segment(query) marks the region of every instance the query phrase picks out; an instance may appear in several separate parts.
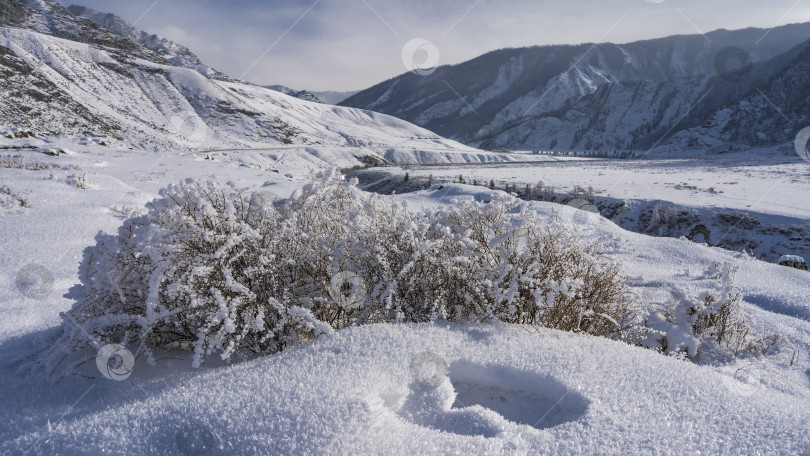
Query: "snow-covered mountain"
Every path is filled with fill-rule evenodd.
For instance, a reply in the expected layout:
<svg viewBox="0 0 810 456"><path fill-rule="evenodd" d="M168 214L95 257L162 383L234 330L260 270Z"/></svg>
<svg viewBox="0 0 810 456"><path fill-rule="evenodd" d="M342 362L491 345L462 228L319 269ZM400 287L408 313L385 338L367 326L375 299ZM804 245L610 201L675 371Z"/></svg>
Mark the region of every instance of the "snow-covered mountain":
<svg viewBox="0 0 810 456"><path fill-rule="evenodd" d="M359 92L359 91L340 92L338 91L326 91L318 92L306 90L298 90L282 85L272 85L266 87L300 99L334 105L338 104Z"/></svg>
<svg viewBox="0 0 810 456"><path fill-rule="evenodd" d="M759 77L755 72L765 68L755 68L752 79L756 84L749 84L743 96L714 110L695 127L680 131L672 137L668 144L660 149L665 152L674 150L715 151L726 152L744 145L764 145L793 143L798 131L810 125L810 81L807 77L810 67L810 40L762 66L768 68L767 77ZM691 123L695 123L697 116Z"/></svg>
<svg viewBox="0 0 810 456"><path fill-rule="evenodd" d="M161 150L172 148L200 150L273 147L368 148L370 155L396 157L408 161L439 161L498 160L502 158L481 153L402 120L368 111L303 101L263 87L219 77L182 46L140 33L119 18L76 8L70 10L51 0L0 0L0 89L5 100L0 107L0 127L24 129L51 135L94 136L105 138L106 142L138 149ZM105 26L75 14L72 10L93 18Z"/></svg>
<svg viewBox="0 0 810 456"><path fill-rule="evenodd" d="M307 101L310 101L320 103L324 102L311 92L304 90L297 90L281 85L272 85L270 86L266 86L266 88L283 93L287 95Z"/></svg>
<svg viewBox="0 0 810 456"><path fill-rule="evenodd" d="M140 58L157 63L172 64L157 52L110 32L94 22L75 15L62 5L52 0L0 0L0 26L20 28L39 33L98 47L105 47L128 53L133 58Z"/></svg>
<svg viewBox="0 0 810 456"><path fill-rule="evenodd" d="M205 75L214 79L231 80L227 76L206 65L192 52L186 47L154 34L150 34L134 27L122 18L111 13L102 13L86 7L77 5L71 5L67 9L77 16L86 18L98 24L105 29L119 36L143 45L152 50L159 53L171 62L178 66L194 69Z"/></svg>
<svg viewBox="0 0 810 456"><path fill-rule="evenodd" d="M810 36L810 24L796 24L779 27L769 31L753 28L735 31L720 30L704 35L683 35L619 45L610 43L535 47L498 50L461 64L441 67L428 76L407 73L379 84L345 100L342 105L372 109L408 120L450 138L483 148L606 150L627 149L642 150L659 145L679 130L697 126L723 106L739 100L780 71L790 61L784 57ZM753 67L752 71L734 72L741 55Z"/></svg>

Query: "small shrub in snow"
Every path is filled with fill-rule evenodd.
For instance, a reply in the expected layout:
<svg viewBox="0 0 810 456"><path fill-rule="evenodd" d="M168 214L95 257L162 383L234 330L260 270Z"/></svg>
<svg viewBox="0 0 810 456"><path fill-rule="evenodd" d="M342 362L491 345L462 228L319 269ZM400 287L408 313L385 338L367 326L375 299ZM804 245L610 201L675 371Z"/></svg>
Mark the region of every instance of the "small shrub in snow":
<svg viewBox="0 0 810 456"><path fill-rule="evenodd" d="M721 263L715 262L705 270L703 274L703 279L711 279L720 280L725 278L728 271L727 266Z"/></svg>
<svg viewBox="0 0 810 456"><path fill-rule="evenodd" d="M28 198L24 195L13 192L8 186L3 185L0 189L0 207L8 209L20 208L20 207L24 208L29 206Z"/></svg>
<svg viewBox="0 0 810 456"><path fill-rule="evenodd" d="M79 273L82 284L72 288L68 295L77 302L64 316L63 334L45 354L42 363L49 369L74 370L82 360L69 360L71 352L112 342L134 347L134 355L151 357L154 348L194 350L193 363L195 367L216 350L226 359L237 350L272 351L283 349L287 344L328 331L328 326L316 320L307 310L283 303L283 293L276 294L274 271L267 266L273 263L271 243L275 241L272 230L278 220L272 208L253 204L234 189L190 181L164 189L160 198L149 204L148 214L125 221L116 236L99 233L96 246L86 249Z"/></svg>
<svg viewBox="0 0 810 456"><path fill-rule="evenodd" d="M34 171L43 170L82 170L75 165L67 164L62 164L47 162L33 161L22 155L16 154L18 155L8 155L0 156L0 168L18 169Z"/></svg>
<svg viewBox="0 0 810 456"><path fill-rule="evenodd" d="M89 182L87 178L86 174L72 174L67 177L66 182L69 185L75 187L79 189L89 189Z"/></svg>
<svg viewBox="0 0 810 456"><path fill-rule="evenodd" d="M110 212L121 218L126 219L137 217L144 214L146 212L138 208L133 207L131 206L115 205L108 208Z"/></svg>
<svg viewBox="0 0 810 456"><path fill-rule="evenodd" d="M779 259L778 264L784 266L790 267L801 270L807 271L808 267L803 257L798 256L794 255L784 255Z"/></svg>
<svg viewBox="0 0 810 456"><path fill-rule="evenodd" d="M665 311L651 314L647 321L647 326L657 335L650 338L643 344L651 348L655 348L674 355L683 354L696 361L702 357L713 358L735 357L742 353L757 355L766 355L783 341L779 335L757 337L753 335L741 309L742 294L734 285L735 268L729 264L714 264L703 277L718 279L718 287L713 291L708 291L695 295L687 293L674 287L670 289L671 298Z"/></svg>
<svg viewBox="0 0 810 456"><path fill-rule="evenodd" d="M282 201L268 201L259 194L245 195L236 188L192 181L167 187L142 216L127 220L116 235L98 234L95 246L86 249L80 269L80 283L68 293L77 302L65 315L61 337L39 359L49 371L70 372L84 361L73 353L112 342L131 347L136 356L152 357L153 350L180 349L193 351L193 365L198 366L213 353L225 360L240 352L275 352L338 328L361 323L450 321L465 322L496 320L620 338L636 317L623 279L616 266L606 262L595 249L582 245L563 227L535 217L522 202L508 197L485 204L466 199L448 207L414 212L381 196L366 194L333 173ZM351 277L363 286L362 301L348 303L333 288L334 277Z"/></svg>

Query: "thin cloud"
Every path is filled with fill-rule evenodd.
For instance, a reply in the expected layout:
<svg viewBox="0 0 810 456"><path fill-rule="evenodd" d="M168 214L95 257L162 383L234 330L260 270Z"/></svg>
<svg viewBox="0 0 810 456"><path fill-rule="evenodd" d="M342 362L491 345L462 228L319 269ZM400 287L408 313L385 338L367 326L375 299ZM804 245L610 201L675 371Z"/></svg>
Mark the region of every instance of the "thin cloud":
<svg viewBox="0 0 810 456"><path fill-rule="evenodd" d="M493 0L323 0L284 37L250 72L246 79L257 84L284 84L298 89L321 90L348 90L365 88L405 71L400 56L402 46L413 38L423 38L434 43L441 52L441 63L458 63L497 48L548 44L592 42L599 39L616 19L629 11L621 25L602 39L619 43L680 33L695 33L695 27L707 31L719 28L767 27L810 20L810 8L801 4L792 9L796 0L714 0L667 0L659 4L643 0L518 0L506 3ZM138 27L185 44L210 65L232 76L239 76L313 4L315 0L287 0L269 1L161 0L141 20ZM132 22L140 16L155 0L75 0L97 10L113 12Z"/></svg>

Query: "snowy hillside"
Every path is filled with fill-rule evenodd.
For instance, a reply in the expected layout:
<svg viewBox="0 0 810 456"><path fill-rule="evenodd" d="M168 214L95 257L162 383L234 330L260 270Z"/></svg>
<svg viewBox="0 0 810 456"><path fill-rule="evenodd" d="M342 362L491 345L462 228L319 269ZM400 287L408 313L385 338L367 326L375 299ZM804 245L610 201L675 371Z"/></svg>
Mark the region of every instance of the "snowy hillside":
<svg viewBox="0 0 810 456"><path fill-rule="evenodd" d="M351 97L340 104L384 112L413 122L445 136L468 144L490 149L535 150L645 150L660 144L676 132L699 124L719 108L744 96L766 81L788 63L781 56L810 37L810 24L781 26L771 30L749 29L734 31L719 30L705 35L685 35L619 45L607 43L595 45L551 46L499 50L457 65L438 67L434 73L424 76L408 73L384 82ZM758 66L741 81L726 74L739 65L738 54L744 55L748 62ZM751 145L750 138L733 136L732 140Z"/></svg>
<svg viewBox="0 0 810 456"><path fill-rule="evenodd" d="M352 329L280 355L207 371L177 373L168 360L155 369L136 367L140 376L119 384L80 382L36 392L3 397L5 409L23 407L38 418L5 436L4 450L31 448L36 453L203 454L193 450L209 447L217 454L366 454L409 455L458 454L517 455L556 454L801 454L806 442L805 425L810 416L801 398L748 385L718 372L605 340L547 331L532 334L519 328L428 326L372 326ZM409 368L423 351L433 352L450 367L437 389L417 383ZM66 412L65 419L48 425L45 416L61 414L65 406L55 407L42 400L71 391L79 393L96 383L91 395ZM16 385L16 379L5 377L5 385Z"/></svg>
<svg viewBox="0 0 810 456"><path fill-rule="evenodd" d="M707 117L698 126L676 133L668 144L656 151L657 155L667 154L674 150L683 151L717 151L726 152L742 145L792 144L798 132L810 123L810 83L805 76L810 69L810 40L782 56L771 65L779 70L767 78L763 78L756 87L747 87L742 98L722 106Z"/></svg>
<svg viewBox="0 0 810 456"><path fill-rule="evenodd" d="M0 107L0 126L48 134L101 137L105 143L150 150L177 148L189 150L207 150L272 148L281 149L317 145L340 149L352 148L356 158L350 166L360 165L364 160L383 164L383 157L408 157L404 163L463 161L470 157L476 161L511 160L508 156L487 154L444 139L427 130L382 114L303 101L272 90L244 83L209 77L182 48L167 42L141 44L143 36L134 32L139 42L132 41L125 23L105 23L116 35L49 0L31 0L25 3L35 9L22 8L12 26L0 27L0 75L8 101ZM97 36L89 42L70 38L89 34Z"/></svg>
<svg viewBox="0 0 810 456"><path fill-rule="evenodd" d="M207 66L193 53L186 47L154 34L150 34L135 28L120 17L110 13L102 13L83 6L71 5L67 9L77 16L86 18L98 24L105 29L124 38L143 45L152 50L157 52L176 65L197 70L200 73L213 79L230 80L227 76Z"/></svg>
<svg viewBox="0 0 810 456"><path fill-rule="evenodd" d="M567 157L550 157L534 163L444 166L409 166L410 180L403 183L404 171L393 168L357 172L363 188L387 194L413 192L431 176L434 182L457 182L460 175L469 183L501 189L507 188L524 199L552 201L562 204L587 198L593 209L625 229L654 236L683 238L733 251L745 251L762 260L774 263L783 255L791 253L810 257L810 202L796 196L810 191L810 170L790 146L708 156L703 154L687 159L669 159L665 156L644 160L591 159ZM532 193L526 196L527 187Z"/></svg>

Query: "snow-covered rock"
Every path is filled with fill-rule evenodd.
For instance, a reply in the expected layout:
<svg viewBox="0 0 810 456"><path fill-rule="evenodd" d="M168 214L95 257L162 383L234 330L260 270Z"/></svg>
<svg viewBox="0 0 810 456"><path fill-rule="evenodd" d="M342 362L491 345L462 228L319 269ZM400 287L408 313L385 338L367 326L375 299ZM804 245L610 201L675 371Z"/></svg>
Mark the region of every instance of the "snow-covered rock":
<svg viewBox="0 0 810 456"><path fill-rule="evenodd" d="M777 264L803 270L808 270L808 266L804 259L800 256L792 255L784 255L779 260Z"/></svg>
<svg viewBox="0 0 810 456"><path fill-rule="evenodd" d="M805 261L802 257L794 255L784 255L779 259L778 263L790 262L797 263L805 263Z"/></svg>

